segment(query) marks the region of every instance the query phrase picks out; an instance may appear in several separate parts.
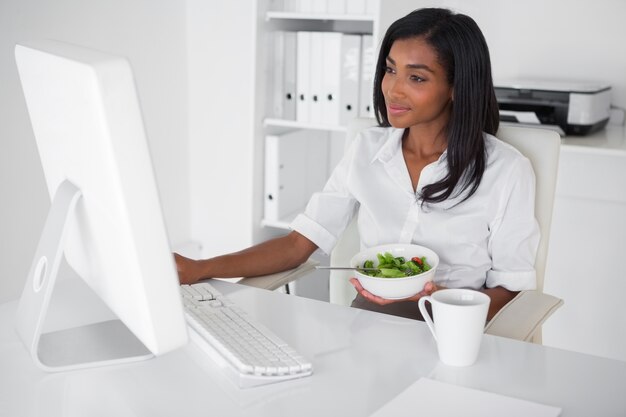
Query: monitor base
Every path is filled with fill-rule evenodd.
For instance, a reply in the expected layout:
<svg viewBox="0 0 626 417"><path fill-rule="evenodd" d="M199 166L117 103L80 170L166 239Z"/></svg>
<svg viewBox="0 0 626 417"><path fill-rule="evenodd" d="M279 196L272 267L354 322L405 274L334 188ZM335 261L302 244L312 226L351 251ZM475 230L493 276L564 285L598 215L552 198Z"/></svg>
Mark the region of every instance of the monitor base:
<svg viewBox="0 0 626 417"><path fill-rule="evenodd" d="M59 187L52 202L17 310L17 331L36 364L44 370L51 372L118 364L151 358L153 355L120 320L112 320L66 329L43 333L44 324L54 287L57 281L59 267L63 258L65 236L77 204L81 197L81 190L66 179Z"/></svg>

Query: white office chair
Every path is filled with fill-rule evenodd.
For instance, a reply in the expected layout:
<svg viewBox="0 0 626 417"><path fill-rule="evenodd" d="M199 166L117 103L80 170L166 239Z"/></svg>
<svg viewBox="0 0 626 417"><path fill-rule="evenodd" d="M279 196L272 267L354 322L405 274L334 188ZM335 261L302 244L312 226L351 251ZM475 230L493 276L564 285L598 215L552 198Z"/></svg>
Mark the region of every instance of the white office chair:
<svg viewBox="0 0 626 417"><path fill-rule="evenodd" d="M513 126L502 126L498 132L497 137L515 147L531 161L536 177L536 195L535 214L539 224L541 235L535 265L537 280L537 289L532 291L522 291L510 302L499 311L486 326L486 333L526 341L541 343L541 335L540 326L564 301L542 292L549 240L560 147L560 137L556 132L548 130ZM360 250L357 222L353 220L342 236L331 254L330 266L340 266L347 265L352 256ZM337 304L349 305L357 293L348 281L351 276L350 272L333 270L330 274L330 301ZM349 127L346 142L347 147L360 130L375 124L374 119L355 119Z"/></svg>

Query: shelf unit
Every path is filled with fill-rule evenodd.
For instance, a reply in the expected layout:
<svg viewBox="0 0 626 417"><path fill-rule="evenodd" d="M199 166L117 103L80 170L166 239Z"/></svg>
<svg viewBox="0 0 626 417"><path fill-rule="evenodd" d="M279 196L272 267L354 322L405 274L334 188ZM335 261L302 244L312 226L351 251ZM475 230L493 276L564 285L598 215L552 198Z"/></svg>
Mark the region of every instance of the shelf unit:
<svg viewBox="0 0 626 417"><path fill-rule="evenodd" d="M272 94L272 61L268 58L272 52L271 36L274 32L283 31L334 32L348 34L371 34L376 51L381 37L381 27L384 31L392 21L418 7L417 1L399 0L370 0L369 11L374 13L362 14L346 14L310 12L301 12L282 10L276 5L280 2L259 1L259 36L262 40L258 45L258 62L262 64L263 74L259 81L257 103L261 103L258 113L260 120L257 132L257 143L263 144L267 135L276 135L297 130L315 131L319 141L328 141L328 160L325 165L327 178L343 155L346 126L338 125L326 125L315 123L305 123L294 120L285 120L272 116L270 98ZM269 219L263 214L259 223L262 228L273 228L278 231L286 229L297 213L293 213L285 218ZM261 171L264 176L267 169L279 169L279 167L267 167L264 158ZM262 209L268 195L263 191ZM302 202L302 211L306 203Z"/></svg>
<svg viewBox="0 0 626 417"><path fill-rule="evenodd" d="M373 34L375 25L375 17L370 15L346 15L268 10L265 15L266 28L269 36L276 31L286 31L335 32L351 34ZM263 117L264 134L279 134L295 130L311 130L316 132L321 145L328 144L328 157L330 161L325 166L328 171L332 169L343 153L343 140L346 130L346 126L336 125L326 125L315 123L305 123L295 120L287 120L270 117ZM269 227L285 231L298 212L294 212L281 219L269 218L264 214L260 224L264 227ZM264 166L264 174L269 169L281 169L277 166L269 168ZM264 199L271 198L264 189ZM300 212L304 209L305 202L303 200ZM325 172L326 178L331 172ZM271 76L270 69L266 72ZM271 45L271 41L265 44ZM268 49L267 54L271 53Z"/></svg>
<svg viewBox="0 0 626 417"><path fill-rule="evenodd" d="M271 11L266 12L266 20L290 20L297 21L310 20L333 21L358 21L375 22L375 16L365 14L361 15L353 14L348 15L344 14L307 13L299 12Z"/></svg>
<svg viewBox="0 0 626 417"><path fill-rule="evenodd" d="M333 126L329 125L316 124L308 123L304 123L293 120L289 120L269 118L264 118L264 126L268 128L276 127L277 128L304 129L326 131L341 132L345 133L347 129L346 126L336 125Z"/></svg>
<svg viewBox="0 0 626 417"><path fill-rule="evenodd" d="M343 14L301 13L279 10L274 4L295 0L257 0L256 43L256 55L254 63L257 69L255 76L254 146L253 179L253 243L258 243L267 239L285 234L296 215L304 210L306 201L299 210L293 211L280 218L270 220L264 216L266 195L265 190L265 143L267 135L286 134L303 131L311 133L320 140L328 143L328 152L327 159L324 163L327 177L343 155L345 138L347 130L345 126L332 126L310 123L303 123L293 120L283 120L274 116L269 98L275 94L268 80L272 80L272 49L271 35L277 31L287 31L336 32L348 34L371 34L376 49L383 31L396 19L419 7L420 0L363 0L375 3L376 12L365 15ZM304 277L300 278L292 289L295 294L329 301L329 276L327 272L316 271ZM312 255L317 261L323 264L328 262L328 257L317 252Z"/></svg>

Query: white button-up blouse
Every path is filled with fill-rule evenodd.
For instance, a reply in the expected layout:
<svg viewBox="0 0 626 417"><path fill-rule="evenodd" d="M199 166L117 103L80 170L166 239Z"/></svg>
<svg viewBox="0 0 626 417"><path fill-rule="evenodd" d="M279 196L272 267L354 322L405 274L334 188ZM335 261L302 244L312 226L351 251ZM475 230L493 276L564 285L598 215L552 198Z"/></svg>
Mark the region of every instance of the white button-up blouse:
<svg viewBox="0 0 626 417"><path fill-rule="evenodd" d="M514 291L534 289L536 285L534 264L539 238L538 225L534 216L535 178L530 162L514 148L490 135L485 134L487 164L479 188L469 199L459 204L463 196L454 197L442 203L423 205L417 197L422 188L443 178L447 171L445 151L440 158L423 169L415 193L402 153L403 129L373 127L360 133L333 172L323 190L312 196L304 212L296 217L290 227L312 241L327 254L331 252L341 234L357 211L361 246L365 248L388 243L412 243L429 247L440 255L440 264L434 279L437 284L453 288L478 288L501 286Z"/></svg>

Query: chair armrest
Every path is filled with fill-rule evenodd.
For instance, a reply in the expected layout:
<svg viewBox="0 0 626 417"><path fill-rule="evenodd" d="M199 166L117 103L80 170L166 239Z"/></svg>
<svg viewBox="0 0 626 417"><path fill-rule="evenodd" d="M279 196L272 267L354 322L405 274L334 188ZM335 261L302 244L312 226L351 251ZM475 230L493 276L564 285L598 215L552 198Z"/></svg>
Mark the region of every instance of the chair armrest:
<svg viewBox="0 0 626 417"><path fill-rule="evenodd" d="M286 271L262 276L243 278L236 283L263 289L275 290L290 282L295 280L300 277L306 275L320 263L314 260L310 259L304 263L295 268Z"/></svg>
<svg viewBox="0 0 626 417"><path fill-rule="evenodd" d="M522 291L512 300L503 307L491 320L485 328L485 333L525 341L530 341L543 322L563 304L563 300L556 297L534 290L532 291Z"/></svg>

